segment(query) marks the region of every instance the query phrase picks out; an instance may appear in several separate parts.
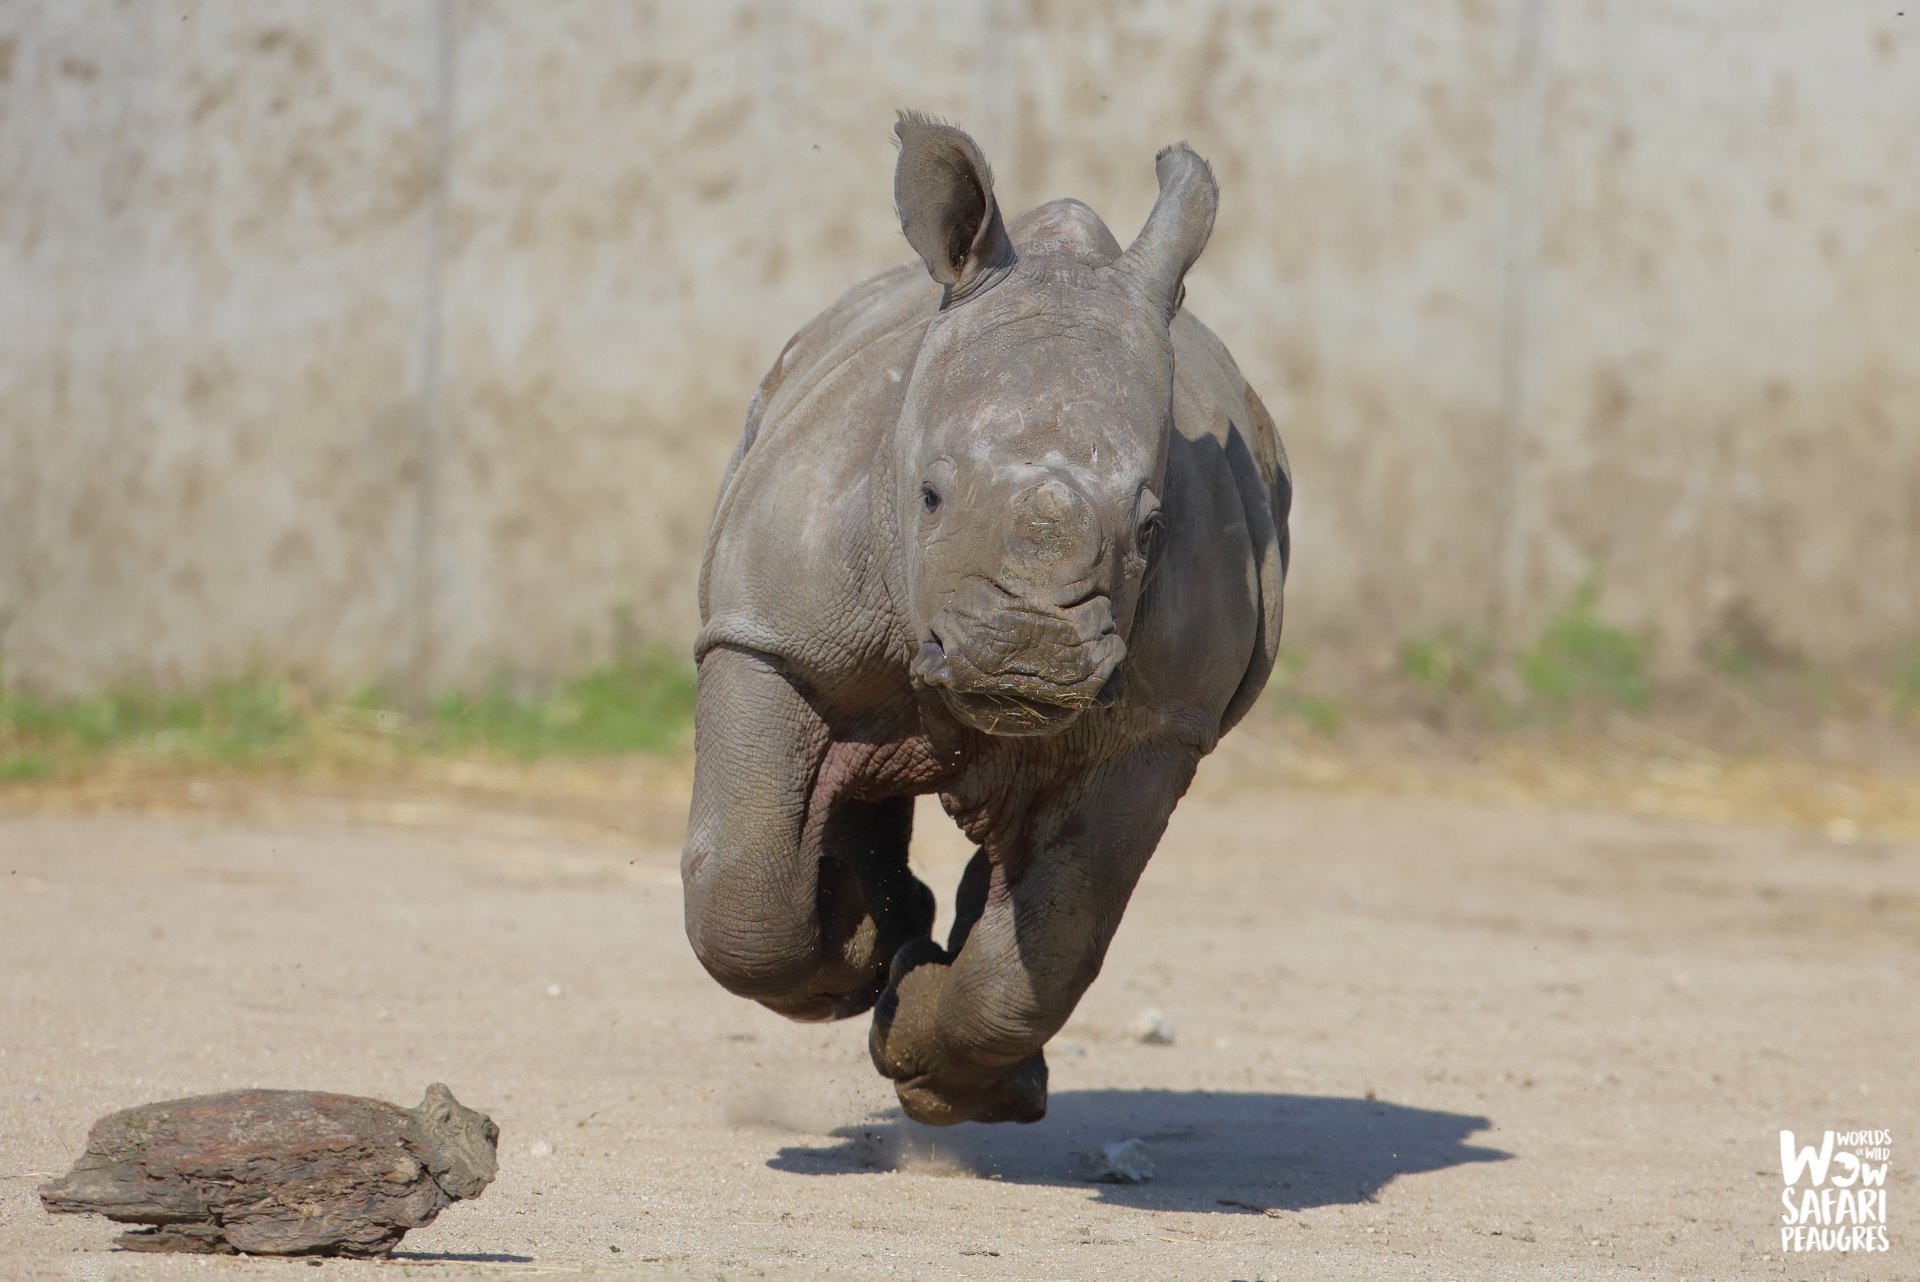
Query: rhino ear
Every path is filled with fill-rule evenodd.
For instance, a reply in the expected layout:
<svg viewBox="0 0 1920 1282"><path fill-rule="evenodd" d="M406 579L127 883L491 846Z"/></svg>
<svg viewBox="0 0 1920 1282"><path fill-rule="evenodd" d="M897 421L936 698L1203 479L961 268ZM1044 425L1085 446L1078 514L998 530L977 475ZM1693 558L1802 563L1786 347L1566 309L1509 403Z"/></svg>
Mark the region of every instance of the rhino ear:
<svg viewBox="0 0 1920 1282"><path fill-rule="evenodd" d="M1217 210L1218 188L1209 164L1181 142L1162 150L1155 159L1160 193L1142 231L1120 260L1150 300L1170 321L1184 298L1184 277L1207 245Z"/></svg>
<svg viewBox="0 0 1920 1282"><path fill-rule="evenodd" d="M933 278L947 287L946 304L957 302L999 281L1015 259L993 191L991 172L977 144L961 130L914 113L902 112L894 130L901 144L895 179L895 202L905 237L925 262Z"/></svg>

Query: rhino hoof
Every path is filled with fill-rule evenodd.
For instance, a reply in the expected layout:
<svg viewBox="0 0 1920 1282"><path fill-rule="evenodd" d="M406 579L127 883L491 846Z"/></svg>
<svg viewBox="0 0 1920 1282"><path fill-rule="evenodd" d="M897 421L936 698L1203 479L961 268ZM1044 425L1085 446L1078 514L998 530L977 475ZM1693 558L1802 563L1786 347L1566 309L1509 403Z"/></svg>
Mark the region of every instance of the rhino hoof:
<svg viewBox="0 0 1920 1282"><path fill-rule="evenodd" d="M970 1120L986 1124L1009 1122L1028 1124L1043 1120L1047 1106L1048 1071L1042 1052L1037 1051L1000 1078L984 1086L941 1082L929 1074L896 1084L896 1092L904 1112L911 1120L933 1126L947 1126Z"/></svg>

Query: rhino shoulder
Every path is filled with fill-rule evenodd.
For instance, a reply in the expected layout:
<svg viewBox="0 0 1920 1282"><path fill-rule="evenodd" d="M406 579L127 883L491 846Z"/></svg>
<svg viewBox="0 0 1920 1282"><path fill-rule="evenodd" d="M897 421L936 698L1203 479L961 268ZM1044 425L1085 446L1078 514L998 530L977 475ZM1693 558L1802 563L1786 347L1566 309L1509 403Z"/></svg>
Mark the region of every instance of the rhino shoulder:
<svg viewBox="0 0 1920 1282"><path fill-rule="evenodd" d="M1201 413L1176 417L1176 426L1183 432L1204 432L1215 436L1226 449L1237 432L1262 489L1268 492L1277 524L1284 530L1292 496L1290 468L1276 425L1258 395L1247 382L1224 344L1204 323L1183 308L1170 325L1176 352L1176 385Z"/></svg>
<svg viewBox="0 0 1920 1282"><path fill-rule="evenodd" d="M1184 502L1196 516L1174 572L1197 580L1186 592L1208 594L1193 606L1221 631L1234 630L1246 638L1245 648L1221 656L1223 669L1233 678L1219 707L1214 734L1224 734L1244 716L1264 687L1276 659L1282 623L1284 582L1289 554L1288 523L1292 491L1290 469L1273 420L1219 339L1193 314L1182 309L1171 325L1176 357L1174 408L1176 436L1169 458L1168 500Z"/></svg>
<svg viewBox="0 0 1920 1282"><path fill-rule="evenodd" d="M805 669L831 665L889 644L890 619L870 500L873 466L896 419L928 321L937 311L941 292L917 262L888 270L855 286L791 338L752 397L744 430L729 463L707 536L699 587L703 628L695 646L697 657L717 645L740 646L779 656Z"/></svg>

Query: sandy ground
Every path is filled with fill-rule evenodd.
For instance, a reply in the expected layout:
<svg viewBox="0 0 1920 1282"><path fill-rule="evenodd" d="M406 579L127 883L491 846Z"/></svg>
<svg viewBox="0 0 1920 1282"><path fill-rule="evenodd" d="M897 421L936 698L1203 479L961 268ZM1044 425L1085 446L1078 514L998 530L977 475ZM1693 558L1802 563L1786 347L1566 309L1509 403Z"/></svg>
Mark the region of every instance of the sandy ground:
<svg viewBox="0 0 1920 1282"><path fill-rule="evenodd" d="M865 1057L866 1023L796 1026L719 990L694 963L681 931L674 831L683 803L670 776L560 820L444 795L348 799L247 785L247 804L222 804L224 783L179 782L175 804L105 812L0 804L0 1277L102 1279L454 1276L568 1272L703 1278L1920 1278L1920 842L1868 832L1711 825L1614 812L1252 786L1200 787L1179 811L1094 988L1051 1049L1051 1115L1035 1127L922 1128L904 1121ZM136 1103L254 1085L364 1093L410 1105L437 1079L501 1125L501 1176L479 1201L452 1207L384 1264L158 1257L115 1250L105 1221L43 1215L33 1190L77 1157L94 1118ZM1888 1253L1781 1255L1780 1129L1892 1130ZM1075 1155L1130 1137L1144 1140L1157 1174L1134 1187L1083 1182ZM967 851L925 807L915 858L945 898ZM1127 1030L1149 1006L1173 1022L1173 1045L1141 1045Z"/></svg>

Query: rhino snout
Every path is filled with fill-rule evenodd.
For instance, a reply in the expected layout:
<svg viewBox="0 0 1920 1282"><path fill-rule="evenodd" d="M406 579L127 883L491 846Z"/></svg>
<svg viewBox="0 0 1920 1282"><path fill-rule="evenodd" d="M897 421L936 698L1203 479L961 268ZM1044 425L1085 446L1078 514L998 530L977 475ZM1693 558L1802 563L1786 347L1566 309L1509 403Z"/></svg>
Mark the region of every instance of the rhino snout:
<svg viewBox="0 0 1920 1282"><path fill-rule="evenodd" d="M996 735L1044 734L1063 729L1090 707L1109 707L1121 698L1125 688L1121 665L1128 647L1114 629L1103 598L1063 612L1022 606L995 608L976 618L945 610L909 665L912 677L922 687L939 689L950 707L964 721Z"/></svg>

